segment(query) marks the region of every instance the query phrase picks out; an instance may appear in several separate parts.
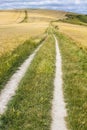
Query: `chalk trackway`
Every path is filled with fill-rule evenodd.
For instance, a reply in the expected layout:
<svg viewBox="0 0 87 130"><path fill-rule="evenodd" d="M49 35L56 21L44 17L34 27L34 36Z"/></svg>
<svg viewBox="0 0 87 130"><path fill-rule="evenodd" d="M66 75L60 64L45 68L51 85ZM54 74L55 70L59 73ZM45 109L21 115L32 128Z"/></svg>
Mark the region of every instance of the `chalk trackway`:
<svg viewBox="0 0 87 130"><path fill-rule="evenodd" d="M58 45L58 42L55 36L54 35L55 40L56 52L56 70L54 84L54 91L52 105L52 119L51 130L67 130L66 125L66 123L64 119L65 118L67 114L66 112L64 100L62 86L63 83L62 78L62 70L61 57Z"/></svg>
<svg viewBox="0 0 87 130"><path fill-rule="evenodd" d="M0 114L3 114L5 111L7 107L8 102L9 102L13 95L14 96L15 95L15 91L16 91L21 80L24 76L26 72L34 57L39 50L40 48L43 44L40 44L42 45L38 45L40 46L35 50L33 54L32 53L26 61L25 59L25 62L20 66L22 67L18 67L20 68L16 71L15 75L14 73L13 75L4 88L1 92L0 97Z"/></svg>

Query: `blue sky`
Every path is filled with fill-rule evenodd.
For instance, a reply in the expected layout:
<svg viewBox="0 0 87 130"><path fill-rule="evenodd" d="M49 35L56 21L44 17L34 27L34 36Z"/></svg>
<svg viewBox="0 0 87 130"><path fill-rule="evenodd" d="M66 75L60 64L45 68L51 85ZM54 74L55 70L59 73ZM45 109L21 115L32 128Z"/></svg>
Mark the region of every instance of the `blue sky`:
<svg viewBox="0 0 87 130"><path fill-rule="evenodd" d="M0 9L11 9L26 8L39 8L50 9L63 10L73 12L82 13L87 14L87 0L33 0L35 1L29 0L0 0Z"/></svg>

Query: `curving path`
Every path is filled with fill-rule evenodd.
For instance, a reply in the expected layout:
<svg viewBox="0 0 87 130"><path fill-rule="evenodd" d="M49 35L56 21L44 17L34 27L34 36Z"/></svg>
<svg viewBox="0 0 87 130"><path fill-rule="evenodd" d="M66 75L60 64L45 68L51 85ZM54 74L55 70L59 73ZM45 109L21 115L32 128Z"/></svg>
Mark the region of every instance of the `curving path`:
<svg viewBox="0 0 87 130"><path fill-rule="evenodd" d="M58 45L58 43L57 39L54 35L55 40L56 52L56 70L54 82L54 91L52 105L52 119L51 130L67 130L66 123L64 118L67 116L67 112L66 112L64 100L62 86L63 83L62 78L62 68L61 57Z"/></svg>

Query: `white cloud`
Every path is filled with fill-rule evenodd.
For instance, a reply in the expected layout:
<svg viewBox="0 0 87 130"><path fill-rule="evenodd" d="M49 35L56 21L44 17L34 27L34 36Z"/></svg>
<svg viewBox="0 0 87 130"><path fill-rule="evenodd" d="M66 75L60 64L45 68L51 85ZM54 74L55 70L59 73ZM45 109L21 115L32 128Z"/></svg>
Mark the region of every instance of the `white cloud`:
<svg viewBox="0 0 87 130"><path fill-rule="evenodd" d="M76 5L77 4L80 4L82 2L79 0L75 0Z"/></svg>
<svg viewBox="0 0 87 130"><path fill-rule="evenodd" d="M29 0L0 0L0 9L8 9L23 8L40 8L55 9L69 11L78 12L82 12L84 11L87 15L87 0L33 0L35 1ZM79 7L78 5L79 3ZM81 6L81 10L80 8Z"/></svg>

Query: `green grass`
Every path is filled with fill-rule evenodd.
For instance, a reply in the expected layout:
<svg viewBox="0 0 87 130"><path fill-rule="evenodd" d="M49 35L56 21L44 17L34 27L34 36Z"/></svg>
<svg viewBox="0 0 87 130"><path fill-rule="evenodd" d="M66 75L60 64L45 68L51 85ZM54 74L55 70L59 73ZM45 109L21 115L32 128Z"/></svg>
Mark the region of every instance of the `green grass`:
<svg viewBox="0 0 87 130"><path fill-rule="evenodd" d="M9 104L6 113L1 117L0 122L0 130L48 130L50 129L51 117L51 108L52 104L51 103L53 96L53 83L55 67L55 47L54 40L52 36L50 36L44 44L36 55L27 72L25 76L19 85L19 89L17 91L16 95Z"/></svg>
<svg viewBox="0 0 87 130"><path fill-rule="evenodd" d="M23 62L34 50L41 42L41 41L45 39L43 37L41 40L40 38L38 42L32 41L34 40L29 40L25 41L22 45L20 45L12 52L6 55L4 55L1 57L0 58L0 91L12 75L18 68Z"/></svg>
<svg viewBox="0 0 87 130"><path fill-rule="evenodd" d="M74 24L82 25L86 25L87 27L87 15L83 15L75 14L69 14L71 13L67 14L66 15L67 18L62 20L61 21Z"/></svg>
<svg viewBox="0 0 87 130"><path fill-rule="evenodd" d="M57 32L56 33L56 34L59 40L59 44L62 56L62 60L63 76L63 86L64 90L65 102L67 103L68 119L67 117L68 126L70 130L87 130L87 53L82 50L84 49L79 48L74 41L64 35Z"/></svg>

